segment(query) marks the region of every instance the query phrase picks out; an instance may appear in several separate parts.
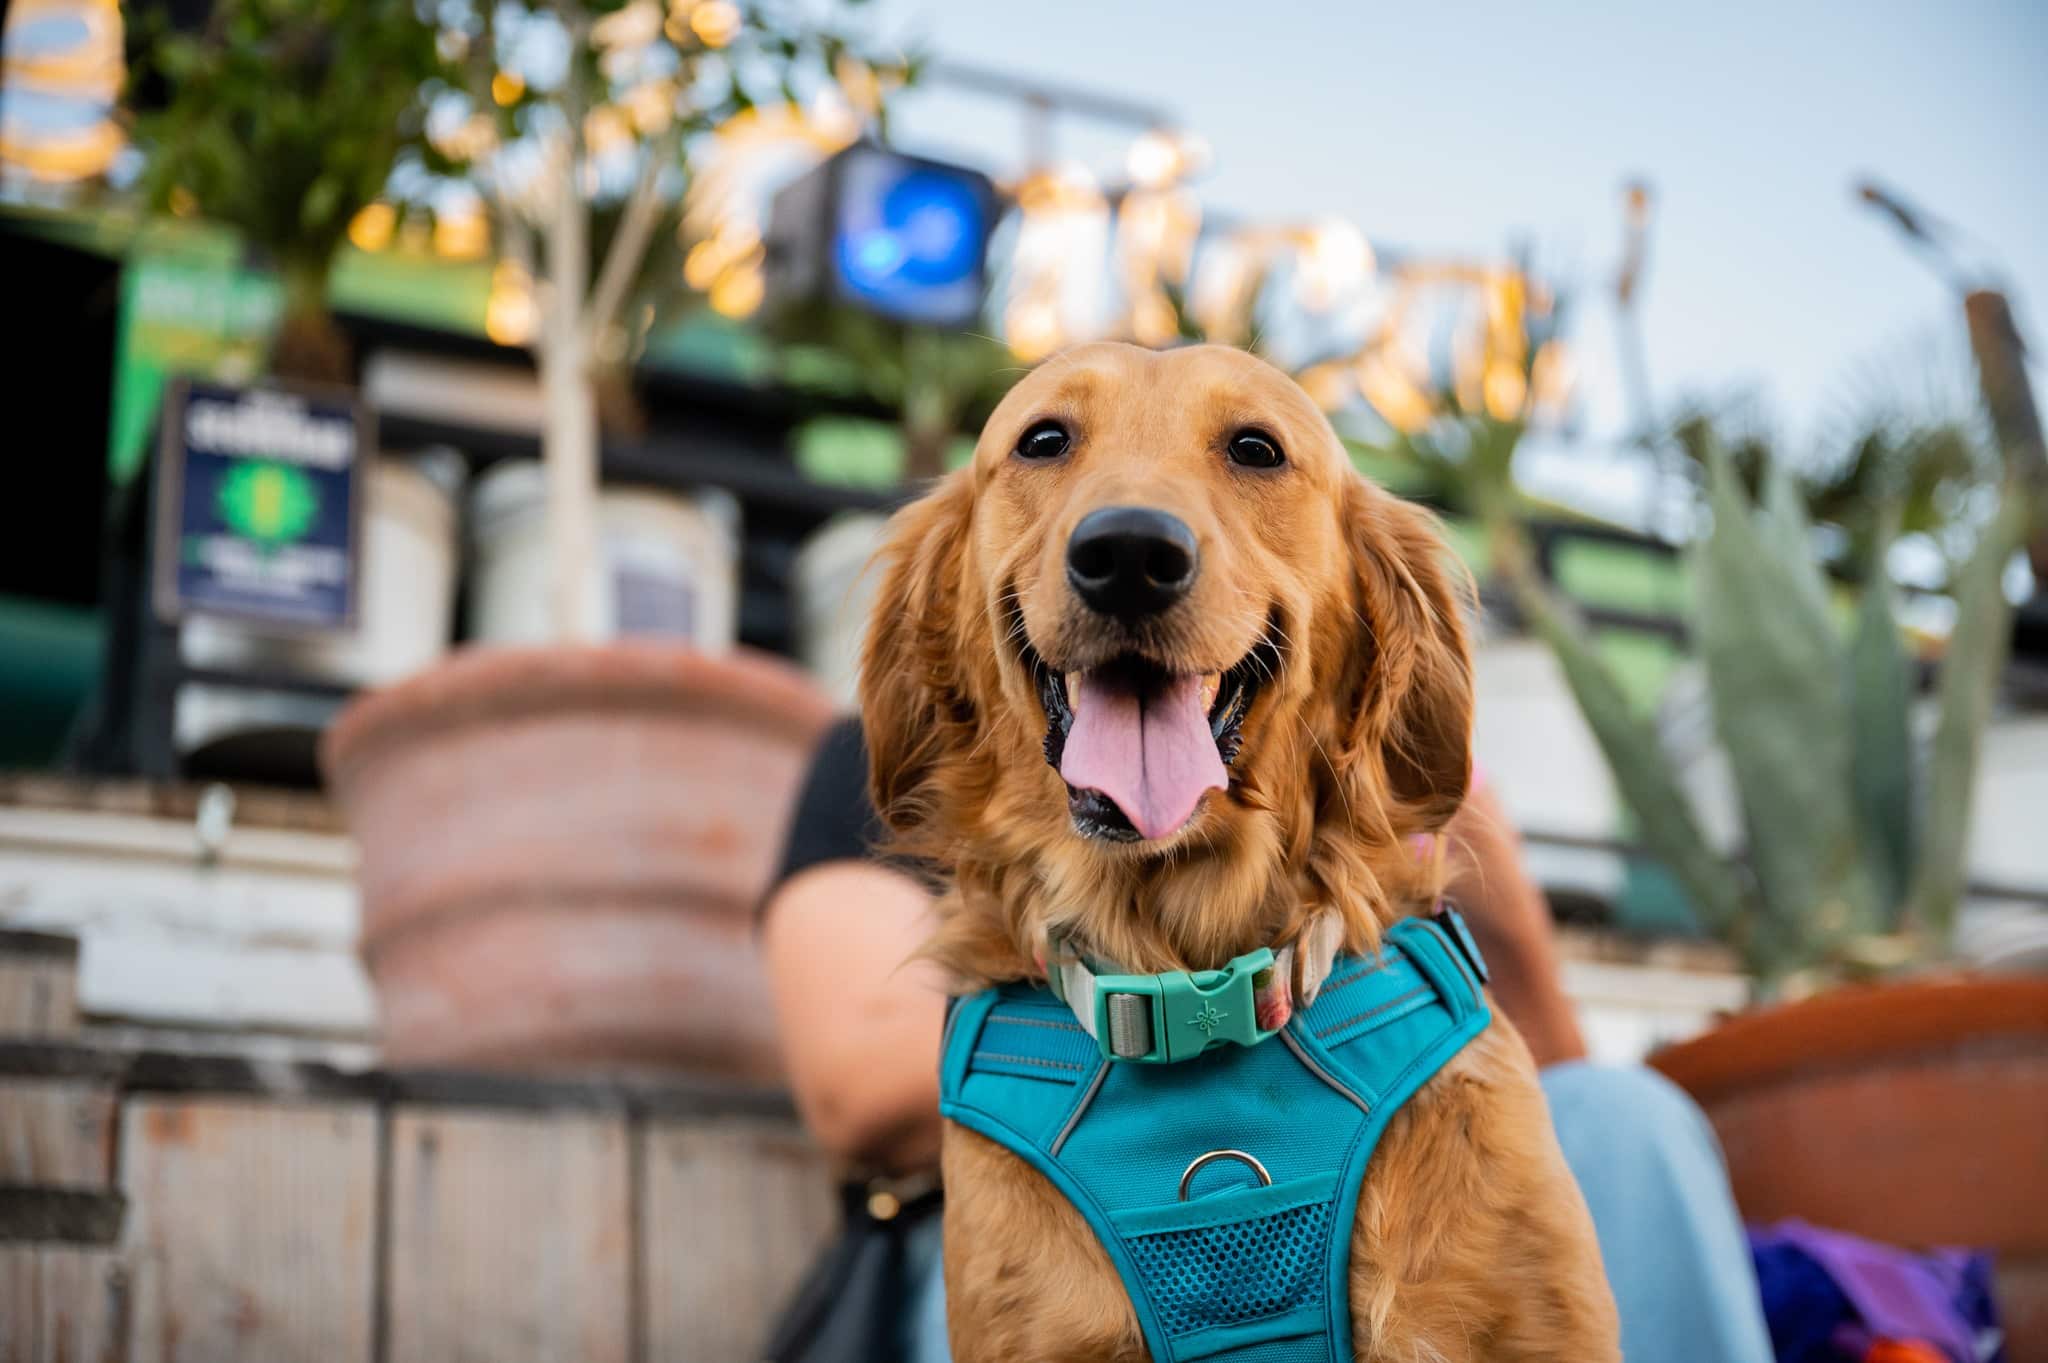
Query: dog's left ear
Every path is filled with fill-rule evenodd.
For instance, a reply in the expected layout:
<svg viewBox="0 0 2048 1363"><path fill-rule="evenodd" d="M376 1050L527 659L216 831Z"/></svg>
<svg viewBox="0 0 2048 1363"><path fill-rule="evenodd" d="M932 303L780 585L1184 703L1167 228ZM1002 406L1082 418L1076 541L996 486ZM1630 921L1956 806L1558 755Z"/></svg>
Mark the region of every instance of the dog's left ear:
<svg viewBox="0 0 2048 1363"><path fill-rule="evenodd" d="M1431 515L1354 477L1345 491L1344 516L1360 617L1349 673L1357 700L1343 744L1347 763L1378 763L1386 791L1409 814L1401 833L1432 831L1448 821L1465 797L1471 774L1473 679L1464 615L1471 580L1452 559Z"/></svg>

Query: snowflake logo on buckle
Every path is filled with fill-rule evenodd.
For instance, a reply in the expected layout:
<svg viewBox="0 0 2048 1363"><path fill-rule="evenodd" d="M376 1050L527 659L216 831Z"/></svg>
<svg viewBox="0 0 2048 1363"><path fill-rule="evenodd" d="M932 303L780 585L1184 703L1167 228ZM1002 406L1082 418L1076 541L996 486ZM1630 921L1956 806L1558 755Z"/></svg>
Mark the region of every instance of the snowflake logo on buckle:
<svg viewBox="0 0 2048 1363"><path fill-rule="evenodd" d="M1203 1030L1205 1037L1213 1037L1216 1030L1229 1015L1220 1011L1211 1003L1205 1003L1203 1010L1187 1018L1188 1025L1197 1026Z"/></svg>

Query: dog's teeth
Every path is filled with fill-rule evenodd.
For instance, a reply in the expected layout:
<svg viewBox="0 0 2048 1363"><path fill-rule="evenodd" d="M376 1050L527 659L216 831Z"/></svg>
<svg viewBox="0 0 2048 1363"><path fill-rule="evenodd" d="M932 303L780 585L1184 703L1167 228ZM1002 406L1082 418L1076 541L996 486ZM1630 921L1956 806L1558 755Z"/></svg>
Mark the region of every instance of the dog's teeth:
<svg viewBox="0 0 2048 1363"><path fill-rule="evenodd" d="M1070 709L1078 709L1078 693L1081 675L1078 671L1065 674L1064 681L1067 700Z"/></svg>
<svg viewBox="0 0 2048 1363"><path fill-rule="evenodd" d="M1204 674L1201 680L1200 695L1202 708L1205 712L1213 705L1220 686L1221 674Z"/></svg>

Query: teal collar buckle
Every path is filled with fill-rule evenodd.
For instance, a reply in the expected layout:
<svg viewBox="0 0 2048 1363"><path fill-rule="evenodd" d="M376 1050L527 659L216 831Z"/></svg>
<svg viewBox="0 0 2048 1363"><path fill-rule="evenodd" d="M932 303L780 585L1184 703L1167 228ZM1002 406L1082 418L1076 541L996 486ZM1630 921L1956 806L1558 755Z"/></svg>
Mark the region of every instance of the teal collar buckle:
<svg viewBox="0 0 2048 1363"><path fill-rule="evenodd" d="M1251 1047L1278 1033L1297 1010L1313 1002L1342 948L1346 929L1342 915L1327 911L1314 916L1291 942L1246 952L1218 970L1160 972L1152 974L1107 973L1116 967L1092 955L1060 930L1049 931L1043 960L1048 988L1069 1010L1107 1059L1143 1063L1167 1063L1190 1059L1226 1042Z"/></svg>
<svg viewBox="0 0 2048 1363"><path fill-rule="evenodd" d="M1093 1033L1106 1058L1137 1063L1169 1063L1190 1059L1226 1042L1250 1046L1266 1040L1278 1030L1260 1028L1256 996L1274 985L1275 957L1271 949L1262 947L1232 960L1221 970L1193 972L1170 971L1144 975L1100 975L1093 977Z"/></svg>

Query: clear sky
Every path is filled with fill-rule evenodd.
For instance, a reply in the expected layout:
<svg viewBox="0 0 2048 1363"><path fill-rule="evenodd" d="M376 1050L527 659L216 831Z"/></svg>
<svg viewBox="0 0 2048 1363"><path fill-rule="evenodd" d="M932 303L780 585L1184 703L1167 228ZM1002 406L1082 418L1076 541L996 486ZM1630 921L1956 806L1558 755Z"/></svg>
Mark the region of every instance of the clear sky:
<svg viewBox="0 0 2048 1363"><path fill-rule="evenodd" d="M1605 283L1620 244L1619 185L1634 174L1654 183L1659 204L1644 320L1653 388L1659 398L1756 388L1795 438L1810 432L1877 357L1893 356L1955 315L1940 285L1850 193L1855 178L1872 173L1970 234L2013 290L2023 329L2048 349L2048 0L1831 3L1310 3L1305 0L880 0L886 31L922 40L933 52L1160 104L1211 141L1215 164L1198 189L1211 207L1258 218L1349 217L1379 242L1495 253L1516 236L1531 238L1586 286ZM907 144L1016 151L1018 116L1004 105L934 95L905 102L899 124ZM1583 288L1578 339L1585 430L1597 437L1623 421L1608 308ZM1078 127L1060 150L1104 164L1108 142Z"/></svg>

